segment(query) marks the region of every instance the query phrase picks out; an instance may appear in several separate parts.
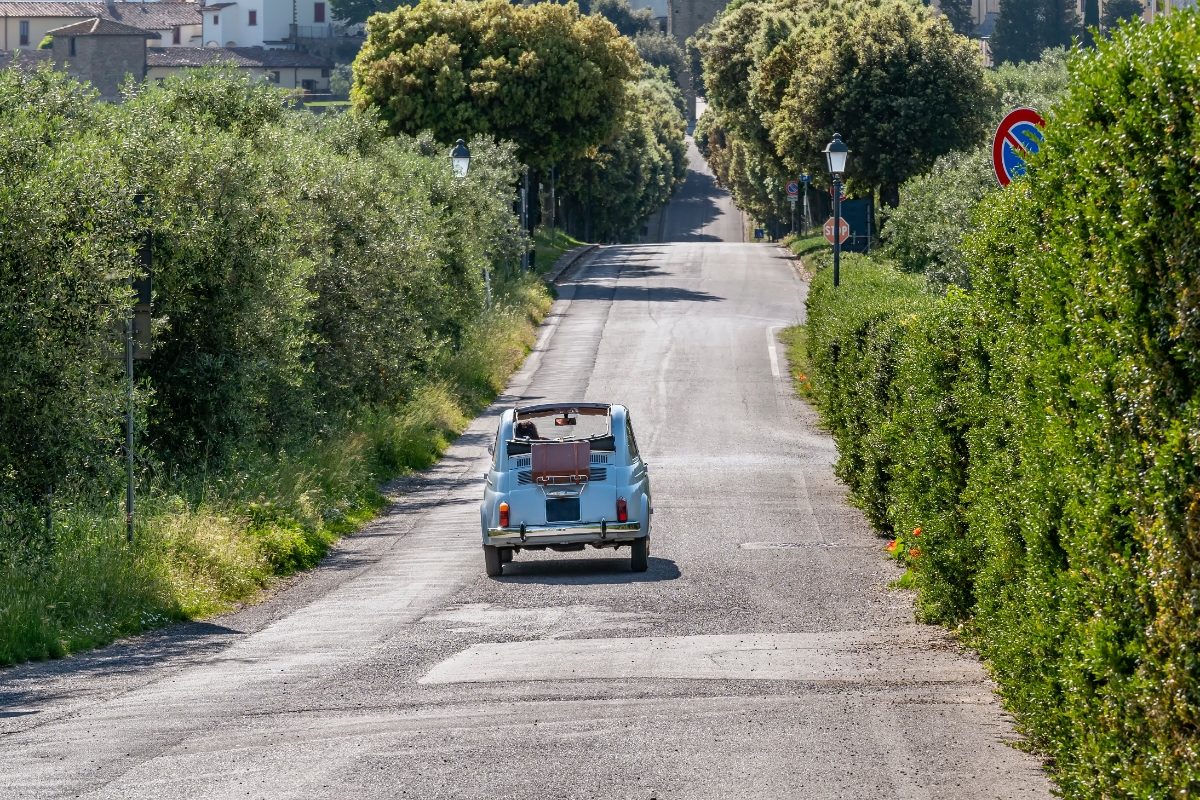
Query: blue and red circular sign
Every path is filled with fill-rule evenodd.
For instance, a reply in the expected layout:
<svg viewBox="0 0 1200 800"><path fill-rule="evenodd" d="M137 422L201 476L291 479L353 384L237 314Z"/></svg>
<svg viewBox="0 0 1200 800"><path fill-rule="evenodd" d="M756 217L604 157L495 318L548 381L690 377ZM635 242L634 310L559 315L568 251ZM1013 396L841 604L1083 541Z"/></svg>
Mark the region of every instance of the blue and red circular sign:
<svg viewBox="0 0 1200 800"><path fill-rule="evenodd" d="M1025 175L1025 155L1037 152L1044 140L1043 132L1046 122L1036 110L1022 107L1009 112L1001 122L994 137L992 151L995 174L1000 184L1005 187L1015 178Z"/></svg>
<svg viewBox="0 0 1200 800"><path fill-rule="evenodd" d="M796 197L799 193L799 185L797 181L788 181L786 185L786 192L788 197Z"/></svg>

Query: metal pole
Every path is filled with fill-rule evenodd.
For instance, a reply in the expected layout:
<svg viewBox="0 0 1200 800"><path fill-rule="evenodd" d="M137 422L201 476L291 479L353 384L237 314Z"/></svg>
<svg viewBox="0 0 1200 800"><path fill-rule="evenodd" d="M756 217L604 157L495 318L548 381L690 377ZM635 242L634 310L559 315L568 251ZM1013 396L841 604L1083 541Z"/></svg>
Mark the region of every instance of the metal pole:
<svg viewBox="0 0 1200 800"><path fill-rule="evenodd" d="M841 183L839 178L834 176L834 198L833 255L833 286L838 288L840 281L840 263L841 241L840 230L841 220L840 216L841 198Z"/></svg>
<svg viewBox="0 0 1200 800"><path fill-rule="evenodd" d="M528 167L523 172L523 182L521 192L521 221L523 233L528 234L528 204L529 184ZM529 269L528 249L524 249L522 253L522 269L525 270Z"/></svg>
<svg viewBox="0 0 1200 800"><path fill-rule="evenodd" d="M135 510L133 434L134 400L133 343L133 318L131 313L125 319L125 361L127 384L127 401L125 438L127 482L126 503L126 532L127 542L132 543L134 535L134 516Z"/></svg>
<svg viewBox="0 0 1200 800"><path fill-rule="evenodd" d="M802 231L804 236L808 236L811 223L811 215L809 203L808 187L808 182L805 182L804 187L804 201L803 218Z"/></svg>

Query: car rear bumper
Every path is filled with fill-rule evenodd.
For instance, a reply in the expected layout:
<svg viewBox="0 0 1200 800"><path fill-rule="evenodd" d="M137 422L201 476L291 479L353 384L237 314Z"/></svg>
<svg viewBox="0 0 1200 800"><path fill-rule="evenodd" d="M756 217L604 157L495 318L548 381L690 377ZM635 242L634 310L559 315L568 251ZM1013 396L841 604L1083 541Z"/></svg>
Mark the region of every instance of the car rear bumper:
<svg viewBox="0 0 1200 800"><path fill-rule="evenodd" d="M645 536L640 522L615 523L559 523L540 526L526 526L523 530L519 528L488 528L486 544L494 546L520 546L524 544L565 544L622 541L629 541Z"/></svg>

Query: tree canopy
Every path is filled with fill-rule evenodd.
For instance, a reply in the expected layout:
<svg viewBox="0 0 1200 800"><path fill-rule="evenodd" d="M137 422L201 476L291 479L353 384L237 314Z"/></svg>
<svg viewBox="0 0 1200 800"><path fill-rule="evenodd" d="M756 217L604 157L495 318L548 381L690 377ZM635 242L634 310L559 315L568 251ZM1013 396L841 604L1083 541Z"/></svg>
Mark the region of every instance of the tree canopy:
<svg viewBox="0 0 1200 800"><path fill-rule="evenodd" d="M1083 31L1074 0L1001 0L999 15L990 43L994 63L1036 61L1041 53L1048 48L1067 46Z"/></svg>
<svg viewBox="0 0 1200 800"><path fill-rule="evenodd" d="M945 17L914 0L855 0L830 6L810 0L749 0L728 7L700 43L711 117L702 124L702 139L715 173L732 190L740 206L762 218L782 216L784 183L803 170L824 174L821 152L834 132L840 132L853 151L849 176L892 200L900 182L928 168L939 155L980 141L991 98L975 46L954 31Z"/></svg>
<svg viewBox="0 0 1200 800"><path fill-rule="evenodd" d="M576 158L615 137L628 102L627 87L638 76L640 61L635 46L603 17L581 15L574 4L515 5L504 0L424 0L416 5L373 16L368 23L368 37L354 64L355 85L351 97L359 111L375 107L392 132L414 134L427 129L442 143L483 133L516 143L520 160L536 169Z"/></svg>

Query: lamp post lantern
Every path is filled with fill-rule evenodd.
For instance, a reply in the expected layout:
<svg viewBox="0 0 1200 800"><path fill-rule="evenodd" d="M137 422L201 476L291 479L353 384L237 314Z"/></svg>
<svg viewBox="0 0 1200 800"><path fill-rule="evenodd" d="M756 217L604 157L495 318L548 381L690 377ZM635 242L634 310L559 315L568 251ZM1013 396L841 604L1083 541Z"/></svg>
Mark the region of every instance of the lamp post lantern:
<svg viewBox="0 0 1200 800"><path fill-rule="evenodd" d="M840 280L841 220L840 214L841 206L842 184L841 180L847 165L849 149L836 132L824 151L827 162L827 166L833 180L833 209L834 213L833 228L834 232L833 241L833 286L838 287Z"/></svg>
<svg viewBox="0 0 1200 800"><path fill-rule="evenodd" d="M450 155L452 170L457 179L465 178L468 172L471 158L469 149L463 139L459 138L451 150ZM485 265L482 269L485 289L485 302L488 309L491 305L491 292L490 273Z"/></svg>
<svg viewBox="0 0 1200 800"><path fill-rule="evenodd" d="M459 138L456 142L450 153L452 168L456 177L461 178L465 177L468 171L471 157L470 152L463 139Z"/></svg>

